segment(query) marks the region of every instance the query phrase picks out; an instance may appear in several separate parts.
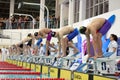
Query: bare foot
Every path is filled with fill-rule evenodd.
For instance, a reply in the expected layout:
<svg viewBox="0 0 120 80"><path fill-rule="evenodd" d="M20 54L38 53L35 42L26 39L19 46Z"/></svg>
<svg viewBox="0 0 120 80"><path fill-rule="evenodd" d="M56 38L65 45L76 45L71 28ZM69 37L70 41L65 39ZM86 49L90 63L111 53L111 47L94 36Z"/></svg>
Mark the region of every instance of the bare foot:
<svg viewBox="0 0 120 80"><path fill-rule="evenodd" d="M48 54L45 54L45 56L48 56Z"/></svg>
<svg viewBox="0 0 120 80"><path fill-rule="evenodd" d="M61 57L66 57L66 55L62 55Z"/></svg>
<svg viewBox="0 0 120 80"><path fill-rule="evenodd" d="M58 55L57 58L60 58L61 56L62 55Z"/></svg>
<svg viewBox="0 0 120 80"><path fill-rule="evenodd" d="M79 52L79 50L73 50L74 54L75 53Z"/></svg>
<svg viewBox="0 0 120 80"><path fill-rule="evenodd" d="M94 57L93 56L88 54L88 58Z"/></svg>
<svg viewBox="0 0 120 80"><path fill-rule="evenodd" d="M97 58L102 58L104 56L100 55L96 55L98 56L94 56L95 61Z"/></svg>
<svg viewBox="0 0 120 80"><path fill-rule="evenodd" d="M89 62L89 58L93 58L93 56L89 55L87 57L87 61L85 62Z"/></svg>

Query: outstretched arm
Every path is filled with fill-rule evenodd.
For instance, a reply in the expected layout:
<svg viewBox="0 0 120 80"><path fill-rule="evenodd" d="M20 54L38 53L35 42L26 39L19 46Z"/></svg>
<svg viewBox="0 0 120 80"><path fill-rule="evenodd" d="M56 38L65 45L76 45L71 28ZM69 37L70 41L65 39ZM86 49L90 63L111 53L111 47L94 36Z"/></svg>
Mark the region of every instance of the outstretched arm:
<svg viewBox="0 0 120 80"><path fill-rule="evenodd" d="M26 38L21 41L23 43L24 43L30 40L32 38Z"/></svg>

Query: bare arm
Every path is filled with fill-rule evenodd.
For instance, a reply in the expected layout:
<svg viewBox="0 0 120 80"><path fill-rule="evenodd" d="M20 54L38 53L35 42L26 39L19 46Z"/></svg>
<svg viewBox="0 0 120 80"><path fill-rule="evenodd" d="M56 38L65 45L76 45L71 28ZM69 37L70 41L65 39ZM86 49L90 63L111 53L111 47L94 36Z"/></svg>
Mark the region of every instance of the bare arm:
<svg viewBox="0 0 120 80"><path fill-rule="evenodd" d="M50 49L49 51L52 52L56 52L58 50L56 48L53 50Z"/></svg>
<svg viewBox="0 0 120 80"><path fill-rule="evenodd" d="M61 52L61 41L59 40L58 48L59 50L59 55Z"/></svg>
<svg viewBox="0 0 120 80"><path fill-rule="evenodd" d="M26 38L21 41L23 43L24 43L30 40L32 38Z"/></svg>
<svg viewBox="0 0 120 80"><path fill-rule="evenodd" d="M113 53L117 50L115 49L117 48L113 47Z"/></svg>
<svg viewBox="0 0 120 80"><path fill-rule="evenodd" d="M55 49L56 50L57 50L56 47L50 44L49 43L50 47L51 47Z"/></svg>
<svg viewBox="0 0 120 80"><path fill-rule="evenodd" d="M90 56L90 37L87 33L86 37L87 39L87 52Z"/></svg>

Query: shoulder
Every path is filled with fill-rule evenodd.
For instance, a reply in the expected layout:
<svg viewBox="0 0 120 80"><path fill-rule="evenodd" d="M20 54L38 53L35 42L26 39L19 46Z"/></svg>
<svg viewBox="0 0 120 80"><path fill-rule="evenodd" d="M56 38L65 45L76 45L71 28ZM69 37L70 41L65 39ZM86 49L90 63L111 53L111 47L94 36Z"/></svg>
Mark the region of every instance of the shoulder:
<svg viewBox="0 0 120 80"><path fill-rule="evenodd" d="M107 19L103 18L96 18L91 21L105 21Z"/></svg>
<svg viewBox="0 0 120 80"><path fill-rule="evenodd" d="M113 43L117 44L117 42L115 41L110 41Z"/></svg>
<svg viewBox="0 0 120 80"><path fill-rule="evenodd" d="M116 45L117 46L118 45L116 41L112 41L111 43L112 45Z"/></svg>

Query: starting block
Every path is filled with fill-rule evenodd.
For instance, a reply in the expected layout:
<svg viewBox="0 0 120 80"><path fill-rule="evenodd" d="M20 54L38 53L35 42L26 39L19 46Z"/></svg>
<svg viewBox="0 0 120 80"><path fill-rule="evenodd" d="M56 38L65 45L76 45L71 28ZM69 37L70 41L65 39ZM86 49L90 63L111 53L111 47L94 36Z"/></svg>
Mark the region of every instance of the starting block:
<svg viewBox="0 0 120 80"><path fill-rule="evenodd" d="M107 52L102 55L105 56L101 58L97 58L95 61L95 72L96 70L95 74L105 74L109 75L110 73L110 75L115 73L115 65L116 61L115 60L115 55L114 57L115 53Z"/></svg>
<svg viewBox="0 0 120 80"><path fill-rule="evenodd" d="M81 65L79 65L79 67L75 70L79 72L90 73L88 72L92 73L94 69L93 70L94 66L94 59L93 58L89 58L87 62L85 63L81 63Z"/></svg>
<svg viewBox="0 0 120 80"><path fill-rule="evenodd" d="M53 65L54 61L55 61L55 57L53 56L47 56L41 55L43 56L34 56L33 61L35 63L46 65Z"/></svg>
<svg viewBox="0 0 120 80"><path fill-rule="evenodd" d="M70 69L70 68L73 64L78 58L71 56L66 56L68 57L56 58L55 64L54 62L53 66L66 69Z"/></svg>
<svg viewBox="0 0 120 80"><path fill-rule="evenodd" d="M54 63L56 59L56 57L54 56L44 56L43 58L45 66L46 65L51 65L51 67Z"/></svg>

